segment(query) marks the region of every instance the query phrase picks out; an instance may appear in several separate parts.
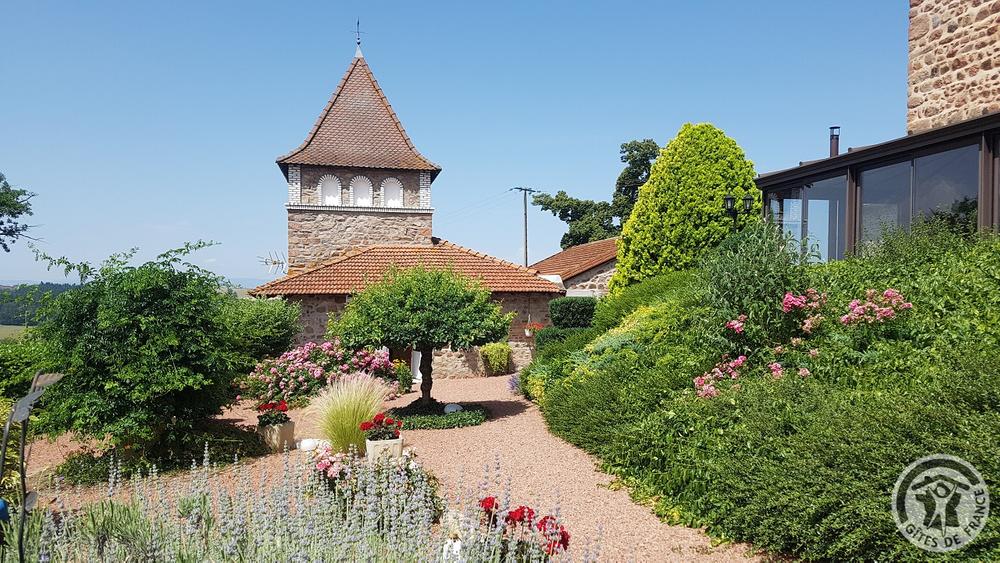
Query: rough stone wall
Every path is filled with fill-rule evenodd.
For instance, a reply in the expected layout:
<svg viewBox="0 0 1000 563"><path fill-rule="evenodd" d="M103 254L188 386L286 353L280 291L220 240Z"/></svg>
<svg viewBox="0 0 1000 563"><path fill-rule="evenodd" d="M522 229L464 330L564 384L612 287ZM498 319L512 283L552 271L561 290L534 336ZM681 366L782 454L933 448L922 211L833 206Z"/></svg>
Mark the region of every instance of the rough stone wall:
<svg viewBox="0 0 1000 563"><path fill-rule="evenodd" d="M341 255L345 252L377 245L395 244L402 245L431 245L432 215L429 211L383 211L367 208L330 210L321 208L288 208L288 253L289 269L294 270Z"/></svg>
<svg viewBox="0 0 1000 563"><path fill-rule="evenodd" d="M600 296L608 294L608 284L616 269L616 259L586 271L573 277L563 281L564 285L567 290L584 290L591 291Z"/></svg>
<svg viewBox="0 0 1000 563"><path fill-rule="evenodd" d="M319 181L322 177L328 175L336 176L341 181L342 195L342 205L350 205L349 187L351 179L357 176L365 176L372 182L374 195L377 205L382 202L380 188L382 181L391 177L397 178L403 184L404 207L420 207L420 173L416 171L377 169L300 165L298 178L301 194L297 203L312 205L320 205L318 190ZM289 181L291 193L291 169L290 167Z"/></svg>
<svg viewBox="0 0 1000 563"><path fill-rule="evenodd" d="M467 350L454 351L450 349L436 350L434 354L433 367L433 379L452 379L486 377L493 374L487 374L478 347ZM512 349L512 367L510 373L514 373L521 370L529 364L533 357L533 348L525 342L509 342ZM508 374L501 374L502 378Z"/></svg>
<svg viewBox="0 0 1000 563"><path fill-rule="evenodd" d="M537 322L546 326L551 326L548 308L548 301L560 296L558 294L544 293L494 293L492 298L500 303L504 312L515 312L516 314L512 322L509 337L509 341L533 345L533 337L526 336L524 332L525 326L528 322Z"/></svg>
<svg viewBox="0 0 1000 563"><path fill-rule="evenodd" d="M946 125L1000 110L1000 0L910 0L909 21L909 67L907 129L911 134Z"/></svg>
<svg viewBox="0 0 1000 563"><path fill-rule="evenodd" d="M340 295L291 295L286 297L291 302L298 302L301 308L300 322L303 328L296 339L296 344L303 344L310 341L319 342L323 341L327 326L327 322L330 314L342 312L346 304L346 296Z"/></svg>

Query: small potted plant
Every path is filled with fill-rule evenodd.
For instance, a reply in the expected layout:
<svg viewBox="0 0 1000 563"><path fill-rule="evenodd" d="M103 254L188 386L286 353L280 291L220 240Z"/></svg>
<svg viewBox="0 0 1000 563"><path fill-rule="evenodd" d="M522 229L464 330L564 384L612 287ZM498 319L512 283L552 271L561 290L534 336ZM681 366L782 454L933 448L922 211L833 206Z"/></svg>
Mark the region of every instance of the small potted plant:
<svg viewBox="0 0 1000 563"><path fill-rule="evenodd" d="M369 461L373 462L383 455L387 455L393 458L401 458L403 451L403 441L400 435L400 429L403 424L402 420L395 419L382 412L374 416L372 420L361 423L359 427L365 433L366 441L366 456Z"/></svg>
<svg viewBox="0 0 1000 563"><path fill-rule="evenodd" d="M264 403L258 407L258 432L263 438L268 447L274 452L282 452L286 445L291 449L295 448L294 435L294 423L287 415L288 406L286 401Z"/></svg>
<svg viewBox="0 0 1000 563"><path fill-rule="evenodd" d="M530 338L533 334L533 333L545 327L543 324L538 322L529 322L524 326L525 335Z"/></svg>

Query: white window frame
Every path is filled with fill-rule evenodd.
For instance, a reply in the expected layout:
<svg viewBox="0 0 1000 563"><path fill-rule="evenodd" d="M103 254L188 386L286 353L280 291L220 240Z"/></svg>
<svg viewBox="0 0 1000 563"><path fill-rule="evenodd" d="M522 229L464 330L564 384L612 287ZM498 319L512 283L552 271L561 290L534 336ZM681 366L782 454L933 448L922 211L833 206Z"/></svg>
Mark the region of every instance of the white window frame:
<svg viewBox="0 0 1000 563"><path fill-rule="evenodd" d="M317 191L319 204L325 206L338 205L342 205L342 184L340 180L337 176L328 174L321 177L317 184ZM336 193L326 194L323 186L324 182L329 180L332 180L336 187L335 186ZM333 198L333 202L328 202L327 198Z"/></svg>
<svg viewBox="0 0 1000 563"><path fill-rule="evenodd" d="M405 206L405 196L403 184L398 178L390 177L383 180L380 186L381 196L382 194L382 206L387 207L401 208ZM399 192L399 205L389 205L389 198L386 192L386 188L398 188Z"/></svg>
<svg viewBox="0 0 1000 563"><path fill-rule="evenodd" d="M370 203L364 207L369 207L374 205L375 192L373 183L367 176L355 176L350 182L349 186L350 194L350 206L358 206L356 194L357 189L365 186L368 190Z"/></svg>

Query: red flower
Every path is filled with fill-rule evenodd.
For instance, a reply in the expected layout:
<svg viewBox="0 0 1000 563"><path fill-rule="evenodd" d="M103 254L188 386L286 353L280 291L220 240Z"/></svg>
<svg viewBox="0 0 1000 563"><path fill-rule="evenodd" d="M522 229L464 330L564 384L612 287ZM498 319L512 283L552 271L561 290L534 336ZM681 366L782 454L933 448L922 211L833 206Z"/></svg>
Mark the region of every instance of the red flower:
<svg viewBox="0 0 1000 563"><path fill-rule="evenodd" d="M371 422L367 421L363 422L359 425L360 430L367 432L367 431L371 430L374 426Z"/></svg>
<svg viewBox="0 0 1000 563"><path fill-rule="evenodd" d="M381 424L385 419L385 414L383 413L379 413L374 416L373 421L374 422L378 424Z"/></svg>
<svg viewBox="0 0 1000 563"><path fill-rule="evenodd" d="M399 428L401 428L403 425L403 421L401 420L397 420L396 422L396 426Z"/></svg>
<svg viewBox="0 0 1000 563"><path fill-rule="evenodd" d="M544 548L547 554L551 555L560 550L566 550L569 546L570 535L563 526L559 524L553 516L546 516L537 523L537 529L543 534L545 542Z"/></svg>
<svg viewBox="0 0 1000 563"><path fill-rule="evenodd" d="M480 500L479 504L482 509L488 513L492 513L497 507L497 502L496 498L492 496L488 496Z"/></svg>
<svg viewBox="0 0 1000 563"><path fill-rule="evenodd" d="M529 507L523 505L510 512L507 516L507 522L512 524L521 523L530 523L534 518L534 510Z"/></svg>
<svg viewBox="0 0 1000 563"><path fill-rule="evenodd" d="M400 431L399 430L395 430L394 433L394 434L397 439L400 435Z"/></svg>
<svg viewBox="0 0 1000 563"><path fill-rule="evenodd" d="M274 403L265 403L258 406L258 410L261 411L265 411L270 410L274 408Z"/></svg>
<svg viewBox="0 0 1000 563"><path fill-rule="evenodd" d="M288 406L286 401L285 400L281 400L276 406L277 410L281 412L285 412L288 410Z"/></svg>
<svg viewBox="0 0 1000 563"><path fill-rule="evenodd" d="M384 420L384 424L389 425L394 425L395 423L394 419L390 417L386 417Z"/></svg>

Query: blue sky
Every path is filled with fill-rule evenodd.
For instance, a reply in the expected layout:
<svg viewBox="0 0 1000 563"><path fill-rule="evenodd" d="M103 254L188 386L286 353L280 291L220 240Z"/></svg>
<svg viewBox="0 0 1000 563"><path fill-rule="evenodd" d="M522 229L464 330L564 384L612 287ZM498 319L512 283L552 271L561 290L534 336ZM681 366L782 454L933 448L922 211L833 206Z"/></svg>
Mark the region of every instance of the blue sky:
<svg viewBox="0 0 1000 563"><path fill-rule="evenodd" d="M6 2L0 8L5 35L0 53L0 169L12 183L36 192L32 233L45 253L92 261L137 245L143 258L195 239L217 240L221 245L198 253L195 261L230 278L268 278L256 257L286 247L285 184L274 159L300 144L352 59L354 19L361 19L364 55L419 151L444 168L432 187L435 235L516 262L521 262L521 198L506 189L517 185L607 200L621 167L617 150L624 140L651 137L664 146L684 122L712 122L740 143L759 172L788 167L827 153L827 125L842 125L842 148L880 142L905 134L908 5L903 0L819 2L368 2ZM564 224L535 208L529 208L531 261L556 252ZM9 255L0 254L0 280L55 280L20 241Z"/></svg>

